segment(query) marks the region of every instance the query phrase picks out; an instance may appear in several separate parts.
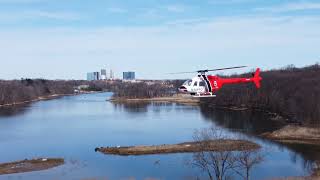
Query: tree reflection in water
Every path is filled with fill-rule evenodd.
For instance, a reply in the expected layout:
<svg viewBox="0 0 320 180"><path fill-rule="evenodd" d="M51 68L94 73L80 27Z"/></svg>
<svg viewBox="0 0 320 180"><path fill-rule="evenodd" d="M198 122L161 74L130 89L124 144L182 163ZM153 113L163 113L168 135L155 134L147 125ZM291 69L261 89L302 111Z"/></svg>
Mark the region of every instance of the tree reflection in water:
<svg viewBox="0 0 320 180"><path fill-rule="evenodd" d="M263 162L264 158L260 150L247 150L239 152L227 151L220 151L216 152L208 151L201 151L193 154L193 157L191 163L192 166L198 168L208 175L209 179L212 180L216 179L217 180L232 179L233 176L237 175L245 180L249 180L252 169L257 165ZM194 140L201 142L201 147L205 148L208 144L208 140L217 139L225 139L220 129L212 128L207 129L203 129L200 131L196 131L194 135Z"/></svg>
<svg viewBox="0 0 320 180"><path fill-rule="evenodd" d="M129 113L146 113L148 110L148 106L152 103L148 102L128 102L130 103L126 102L128 103L113 103L114 108L118 110L122 110Z"/></svg>
<svg viewBox="0 0 320 180"><path fill-rule="evenodd" d="M28 109L28 105L24 104L26 105L20 105L10 106L4 107L0 107L0 116L3 116L4 117L17 115L25 113Z"/></svg>
<svg viewBox="0 0 320 180"><path fill-rule="evenodd" d="M302 164L306 171L312 173L315 167L320 166L316 162L320 161L320 145L296 144L284 144L279 142L271 141L267 139L263 139L260 135L265 132L270 132L280 128L284 125L284 123L270 120L270 118L267 114L259 112L249 111L237 111L218 109L209 108L206 106L200 106L201 113L206 120L211 121L220 126L232 130L244 132L245 134L250 135L261 140L263 140L268 143L271 143L278 146L280 148L287 148L294 152L290 153L292 162L297 163L299 158L302 157Z"/></svg>

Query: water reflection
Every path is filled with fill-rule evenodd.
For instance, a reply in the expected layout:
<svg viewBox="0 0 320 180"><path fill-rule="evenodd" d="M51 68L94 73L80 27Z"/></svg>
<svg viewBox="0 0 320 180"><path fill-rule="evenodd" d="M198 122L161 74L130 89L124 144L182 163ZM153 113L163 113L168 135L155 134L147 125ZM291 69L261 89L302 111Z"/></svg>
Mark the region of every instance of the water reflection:
<svg viewBox="0 0 320 180"><path fill-rule="evenodd" d="M120 110L121 111L123 110L129 113L146 113L148 110L148 106L152 103L146 102L135 102L123 103L119 102L121 103L113 103L113 105L116 110Z"/></svg>
<svg viewBox="0 0 320 180"><path fill-rule="evenodd" d="M0 116L5 117L11 116L18 115L25 113L28 109L28 105L24 104L26 105L7 106L9 107L0 107Z"/></svg>
<svg viewBox="0 0 320 180"><path fill-rule="evenodd" d="M237 111L218 109L209 108L205 105L201 105L200 108L201 113L206 120L215 122L218 125L229 129L242 131L243 132L255 135L257 135L261 134L265 132L269 132L278 129L284 125L283 123L270 120L270 118L264 114L259 112L249 111Z"/></svg>

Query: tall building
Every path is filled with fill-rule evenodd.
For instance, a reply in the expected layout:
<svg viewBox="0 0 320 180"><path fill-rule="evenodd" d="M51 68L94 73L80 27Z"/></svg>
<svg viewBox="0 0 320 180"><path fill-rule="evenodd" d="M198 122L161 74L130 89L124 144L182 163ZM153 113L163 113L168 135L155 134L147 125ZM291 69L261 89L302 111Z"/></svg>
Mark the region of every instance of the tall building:
<svg viewBox="0 0 320 180"><path fill-rule="evenodd" d="M114 79L114 73L112 69L110 69L110 78L111 80Z"/></svg>
<svg viewBox="0 0 320 180"><path fill-rule="evenodd" d="M134 80L135 78L135 72L123 72L123 79L126 80Z"/></svg>
<svg viewBox="0 0 320 180"><path fill-rule="evenodd" d="M100 78L102 80L106 80L107 78L107 74L106 69L101 69L101 73Z"/></svg>
<svg viewBox="0 0 320 180"><path fill-rule="evenodd" d="M87 80L90 81L99 80L100 78L99 72L90 72L88 73L87 74Z"/></svg>

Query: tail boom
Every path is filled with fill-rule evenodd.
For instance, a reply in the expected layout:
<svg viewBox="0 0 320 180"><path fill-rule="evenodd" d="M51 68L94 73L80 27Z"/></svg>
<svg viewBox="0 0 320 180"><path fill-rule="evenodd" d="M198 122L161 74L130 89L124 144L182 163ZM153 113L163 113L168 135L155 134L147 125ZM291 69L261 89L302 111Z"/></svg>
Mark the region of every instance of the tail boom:
<svg viewBox="0 0 320 180"><path fill-rule="evenodd" d="M213 91L216 91L220 89L223 85L228 84L233 84L248 83L253 82L257 88L260 88L261 86L260 82L262 79L260 76L260 69L258 68L255 73L253 77L251 78L221 78L217 76L208 76L208 78L209 80Z"/></svg>

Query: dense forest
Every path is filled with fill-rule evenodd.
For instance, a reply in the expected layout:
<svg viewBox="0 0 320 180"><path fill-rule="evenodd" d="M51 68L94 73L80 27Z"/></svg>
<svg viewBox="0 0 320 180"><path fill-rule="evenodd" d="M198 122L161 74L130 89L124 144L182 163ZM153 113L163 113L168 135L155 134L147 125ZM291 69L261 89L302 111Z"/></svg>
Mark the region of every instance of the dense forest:
<svg viewBox="0 0 320 180"><path fill-rule="evenodd" d="M22 79L20 80L4 81L0 81L0 105L7 104L15 103L19 102L28 101L35 99L39 97L52 95L55 94L72 94L73 92L73 87L77 84L76 81L52 81L41 79Z"/></svg>
<svg viewBox="0 0 320 180"><path fill-rule="evenodd" d="M218 106L233 107L231 106L242 107L246 107L248 108L262 111L275 113L291 121L297 122L310 125L315 124L320 125L320 67L319 63L314 65L302 68L296 68L292 65L278 70L265 71L261 73L263 79L261 89L257 90L254 86L254 84L230 85L225 85L221 90L216 93L218 97L214 98L207 98L202 100L205 106L210 106L214 108ZM251 74L240 74L239 76L250 76Z"/></svg>

